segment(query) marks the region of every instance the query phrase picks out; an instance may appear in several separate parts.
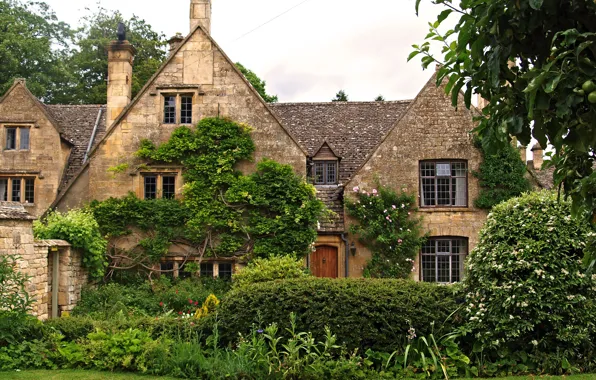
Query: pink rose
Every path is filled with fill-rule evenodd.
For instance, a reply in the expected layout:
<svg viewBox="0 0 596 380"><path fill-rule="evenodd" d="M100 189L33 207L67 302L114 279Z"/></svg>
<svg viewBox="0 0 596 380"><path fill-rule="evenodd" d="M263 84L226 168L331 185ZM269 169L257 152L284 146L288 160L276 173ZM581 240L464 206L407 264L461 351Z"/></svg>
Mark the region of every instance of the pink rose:
<svg viewBox="0 0 596 380"><path fill-rule="evenodd" d="M398 243L401 244L403 242L402 239L398 239Z"/></svg>
<svg viewBox="0 0 596 380"><path fill-rule="evenodd" d="M396 206L394 205L391 206L393 207L391 208L396 209Z"/></svg>
<svg viewBox="0 0 596 380"><path fill-rule="evenodd" d="M372 194L377 194L377 190L375 189L373 189L372 192Z"/></svg>
<svg viewBox="0 0 596 380"><path fill-rule="evenodd" d="M356 185L353 189L354 192L358 192L359 191L359 187L357 186Z"/></svg>

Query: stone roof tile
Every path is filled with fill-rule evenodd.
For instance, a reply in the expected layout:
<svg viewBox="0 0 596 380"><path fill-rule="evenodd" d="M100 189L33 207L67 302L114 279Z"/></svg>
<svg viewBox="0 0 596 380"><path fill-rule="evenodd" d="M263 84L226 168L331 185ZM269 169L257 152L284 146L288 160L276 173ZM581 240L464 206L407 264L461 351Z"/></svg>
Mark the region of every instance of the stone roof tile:
<svg viewBox="0 0 596 380"><path fill-rule="evenodd" d="M32 220L36 218L29 214L26 210L22 203L15 202L0 202L0 220Z"/></svg>

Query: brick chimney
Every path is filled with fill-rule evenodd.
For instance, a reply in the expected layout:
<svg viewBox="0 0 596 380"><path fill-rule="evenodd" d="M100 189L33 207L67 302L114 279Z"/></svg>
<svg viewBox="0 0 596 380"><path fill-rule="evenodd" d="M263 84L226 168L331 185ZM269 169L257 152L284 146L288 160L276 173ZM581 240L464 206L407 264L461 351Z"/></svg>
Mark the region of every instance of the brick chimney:
<svg viewBox="0 0 596 380"><path fill-rule="evenodd" d="M180 45L184 39L184 37L179 33L178 33L169 40L168 39L169 48L168 57L172 55L172 54Z"/></svg>
<svg viewBox="0 0 596 380"><path fill-rule="evenodd" d="M198 24L200 24L209 35L211 31L211 0L191 0L190 9L190 28L191 32Z"/></svg>
<svg viewBox="0 0 596 380"><path fill-rule="evenodd" d="M542 168L543 162L543 149L540 144L540 143L537 142L533 147L531 150L532 150L533 154L533 165L535 170L539 170Z"/></svg>
<svg viewBox="0 0 596 380"><path fill-rule="evenodd" d="M121 41L119 40L110 42L107 48L108 52L108 75L107 98L107 115L106 120L108 128L113 123L123 110L131 101L132 81L132 67L136 50L133 45L126 40Z"/></svg>

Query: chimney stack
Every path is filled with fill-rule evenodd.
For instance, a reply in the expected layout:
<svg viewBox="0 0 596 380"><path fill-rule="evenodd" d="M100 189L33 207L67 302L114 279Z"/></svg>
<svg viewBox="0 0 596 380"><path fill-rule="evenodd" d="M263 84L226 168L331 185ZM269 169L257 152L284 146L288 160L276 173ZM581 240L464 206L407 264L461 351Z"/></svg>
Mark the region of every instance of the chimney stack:
<svg viewBox="0 0 596 380"><path fill-rule="evenodd" d="M206 33L210 34L211 30L211 0L191 0L190 9L190 30L192 31L199 23Z"/></svg>
<svg viewBox="0 0 596 380"><path fill-rule="evenodd" d="M541 170L543 163L543 149L540 144L540 143L537 142L531 150L532 150L533 154L533 165L535 170Z"/></svg>
<svg viewBox="0 0 596 380"><path fill-rule="evenodd" d="M108 52L108 75L107 98L107 115L106 120L108 128L113 123L123 110L131 101L132 83L132 67L136 50L133 45L126 40L117 40L110 43L107 48Z"/></svg>
<svg viewBox="0 0 596 380"><path fill-rule="evenodd" d="M184 39L184 37L179 33L178 33L169 40L168 39L169 48L168 57L172 55L174 51L178 48Z"/></svg>

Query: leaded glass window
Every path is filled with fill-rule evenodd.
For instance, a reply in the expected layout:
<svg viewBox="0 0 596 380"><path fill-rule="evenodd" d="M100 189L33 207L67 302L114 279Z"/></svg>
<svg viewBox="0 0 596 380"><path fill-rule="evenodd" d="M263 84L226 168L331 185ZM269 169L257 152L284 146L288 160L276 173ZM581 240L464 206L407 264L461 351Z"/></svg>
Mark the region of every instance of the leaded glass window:
<svg viewBox="0 0 596 380"><path fill-rule="evenodd" d="M461 281L463 274L465 258L467 254L467 239L463 238L429 238L423 246L421 250L421 271L422 281L426 282L449 283L457 282Z"/></svg>
<svg viewBox="0 0 596 380"><path fill-rule="evenodd" d="M463 161L456 161L452 162L446 161L424 161L420 163L421 207L463 207L467 206L467 162Z"/></svg>

